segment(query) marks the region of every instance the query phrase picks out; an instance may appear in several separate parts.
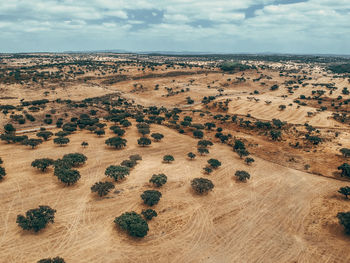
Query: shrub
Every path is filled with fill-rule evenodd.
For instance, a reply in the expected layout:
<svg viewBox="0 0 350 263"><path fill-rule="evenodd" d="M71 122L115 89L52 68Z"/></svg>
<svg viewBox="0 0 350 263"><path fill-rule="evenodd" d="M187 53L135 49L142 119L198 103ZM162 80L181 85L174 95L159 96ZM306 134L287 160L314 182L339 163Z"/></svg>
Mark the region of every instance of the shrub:
<svg viewBox="0 0 350 263"><path fill-rule="evenodd" d="M242 181L246 181L246 180L250 179L250 174L248 172L244 171L236 171L235 173L235 177L236 176L238 180Z"/></svg>
<svg viewBox="0 0 350 263"><path fill-rule="evenodd" d="M113 137L111 138L110 138L105 141L106 145L108 145L117 148L115 149L120 149L126 146L127 140L120 137Z"/></svg>
<svg viewBox="0 0 350 263"><path fill-rule="evenodd" d="M50 167L49 166L54 164L54 160L49 158L41 158L43 159L38 159L34 160L31 164L31 166L39 169L43 172L48 168L46 167Z"/></svg>
<svg viewBox="0 0 350 263"><path fill-rule="evenodd" d="M215 169L221 166L221 162L216 159L210 159L207 161L210 166L214 169Z"/></svg>
<svg viewBox="0 0 350 263"><path fill-rule="evenodd" d="M33 230L36 232L46 227L48 223L53 223L54 221L54 215L57 211L48 206L39 206L39 208L33 209L27 211L25 216L21 215L18 215L17 218L16 223L24 230Z"/></svg>
<svg viewBox="0 0 350 263"><path fill-rule="evenodd" d="M162 196L161 192L160 192L156 190L145 190L141 195L142 200L144 201L144 204L151 206L152 206L158 203L160 199L161 195Z"/></svg>
<svg viewBox="0 0 350 263"><path fill-rule="evenodd" d="M167 181L167 176L164 174L153 174L150 180L148 181L151 183L152 183L158 187L160 187L166 183Z"/></svg>
<svg viewBox="0 0 350 263"><path fill-rule="evenodd" d="M130 169L128 167L122 166L116 166L112 165L106 168L105 175L112 178L116 181L118 181L124 179L130 173Z"/></svg>
<svg viewBox="0 0 350 263"><path fill-rule="evenodd" d="M145 137L142 137L138 139L138 145L142 146L142 147L146 146L151 145L151 141L150 139Z"/></svg>
<svg viewBox="0 0 350 263"><path fill-rule="evenodd" d="M348 186L344 187L342 187L337 191L340 193L344 195L346 199L348 199L348 195L350 195L350 187Z"/></svg>
<svg viewBox="0 0 350 263"><path fill-rule="evenodd" d="M203 178L196 178L191 181L191 185L194 191L199 194L203 194L208 192L212 190L214 187L214 185L211 180L210 180Z"/></svg>
<svg viewBox="0 0 350 263"><path fill-rule="evenodd" d="M345 232L346 234L350 235L350 212L341 212L337 214L337 218L339 219L339 223L344 226Z"/></svg>
<svg viewBox="0 0 350 263"><path fill-rule="evenodd" d="M163 157L163 161L167 163L173 162L175 160L173 156L171 155L166 155Z"/></svg>
<svg viewBox="0 0 350 263"><path fill-rule="evenodd" d="M146 220L152 220L153 217L157 217L157 212L155 210L151 209L146 209L148 210L142 210L141 214L143 215Z"/></svg>
<svg viewBox="0 0 350 263"><path fill-rule="evenodd" d="M137 237L142 237L146 236L149 229L148 226L147 222L138 214L136 212L132 211L133 212L127 212L118 217L115 218L114 223L127 232L130 236Z"/></svg>
<svg viewBox="0 0 350 263"><path fill-rule="evenodd" d="M48 258L39 260L37 263L65 263L64 259L60 257L56 257L54 258Z"/></svg>
<svg viewBox="0 0 350 263"><path fill-rule="evenodd" d="M97 182L91 187L91 191L94 192L99 193L97 194L101 197L107 195L110 191L110 190L115 188L114 184L110 182Z"/></svg>

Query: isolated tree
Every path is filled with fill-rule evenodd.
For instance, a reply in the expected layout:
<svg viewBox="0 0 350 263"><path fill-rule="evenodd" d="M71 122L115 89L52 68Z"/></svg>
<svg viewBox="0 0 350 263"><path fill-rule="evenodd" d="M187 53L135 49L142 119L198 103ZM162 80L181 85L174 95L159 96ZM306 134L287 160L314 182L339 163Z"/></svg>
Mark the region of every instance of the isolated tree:
<svg viewBox="0 0 350 263"><path fill-rule="evenodd" d="M106 168L105 175L112 178L116 181L119 181L125 178L130 173L130 169L128 167L122 166L116 166L112 165Z"/></svg>
<svg viewBox="0 0 350 263"><path fill-rule="evenodd" d="M206 174L210 174L214 171L213 170L211 167L207 166L203 168L203 169Z"/></svg>
<svg viewBox="0 0 350 263"><path fill-rule="evenodd" d="M126 146L127 140L120 137L113 137L108 139L104 142L108 145L117 148L115 149L120 149Z"/></svg>
<svg viewBox="0 0 350 263"><path fill-rule="evenodd" d="M4 168L0 166L0 180L1 180L6 176L6 172L5 168Z"/></svg>
<svg viewBox="0 0 350 263"><path fill-rule="evenodd" d="M136 162L143 159L142 158L139 154L138 154L133 155L129 156L129 159L135 161Z"/></svg>
<svg viewBox="0 0 350 263"><path fill-rule="evenodd" d="M279 109L282 111L286 109L286 106L284 105L279 105Z"/></svg>
<svg viewBox="0 0 350 263"><path fill-rule="evenodd" d="M48 258L39 260L37 263L65 263L65 260L63 258L59 257L54 257L56 258Z"/></svg>
<svg viewBox="0 0 350 263"><path fill-rule="evenodd" d="M249 165L255 161L253 158L249 157L245 158L245 162L248 166Z"/></svg>
<svg viewBox="0 0 350 263"><path fill-rule="evenodd" d="M79 171L73 169L60 167L55 167L54 174L61 182L69 186L74 184L80 179L80 175Z"/></svg>
<svg viewBox="0 0 350 263"><path fill-rule="evenodd" d="M205 178L196 178L191 181L191 185L194 191L199 194L203 194L208 192L211 191L214 187L214 185L211 180L209 180Z"/></svg>
<svg viewBox="0 0 350 263"><path fill-rule="evenodd" d="M205 147L212 146L213 144L211 141L207 140L200 140L199 142L198 140L197 146L200 147Z"/></svg>
<svg viewBox="0 0 350 263"><path fill-rule="evenodd" d="M210 159L207 161L210 166L214 169L215 169L221 166L221 162L216 159Z"/></svg>
<svg viewBox="0 0 350 263"><path fill-rule="evenodd" d="M127 231L128 234L133 237L142 237L146 236L149 229L147 222L140 215L133 211L131 212L127 212L118 217L115 218L114 223L122 229L122 230Z"/></svg>
<svg viewBox="0 0 350 263"><path fill-rule="evenodd" d="M153 174L150 180L148 181L151 183L152 183L158 187L160 187L166 183L167 181L167 176L164 174Z"/></svg>
<svg viewBox="0 0 350 263"><path fill-rule="evenodd" d="M142 214L145 219L149 221L150 219L151 221L153 217L157 217L157 212L155 210L151 209L145 209L147 210L142 210L141 214Z"/></svg>
<svg viewBox="0 0 350 263"><path fill-rule="evenodd" d="M272 139L273 140L275 141L280 139L281 137L281 131L275 130L271 130L270 133L270 135Z"/></svg>
<svg viewBox="0 0 350 263"><path fill-rule="evenodd" d="M137 144L143 147L150 145L151 145L151 141L150 139L145 137L140 137L142 138L139 138L137 142L139 143Z"/></svg>
<svg viewBox="0 0 350 263"><path fill-rule="evenodd" d="M344 177L350 177L350 165L347 163L345 163L338 167L338 170L341 170L341 176Z"/></svg>
<svg viewBox="0 0 350 263"><path fill-rule="evenodd" d="M81 146L85 148L86 147L89 145L88 142L83 141L81 144Z"/></svg>
<svg viewBox="0 0 350 263"><path fill-rule="evenodd" d="M187 155L191 160L195 159L196 155L197 154L195 154L191 152L190 151Z"/></svg>
<svg viewBox="0 0 350 263"><path fill-rule="evenodd" d="M340 151L342 153L343 157L350 157L350 149L348 148L341 148Z"/></svg>
<svg viewBox="0 0 350 263"><path fill-rule="evenodd" d="M54 160L49 158L41 158L43 159L38 159L34 160L31 164L31 166L39 169L43 172L48 168L46 167L48 167L54 164Z"/></svg>
<svg viewBox="0 0 350 263"><path fill-rule="evenodd" d="M345 232L346 234L350 235L350 212L341 212L337 214L337 218L339 219L339 223L344 226Z"/></svg>
<svg viewBox="0 0 350 263"><path fill-rule="evenodd" d="M62 146L68 144L70 142L69 138L63 137L58 137L53 139L55 145L56 144Z"/></svg>
<svg viewBox="0 0 350 263"><path fill-rule="evenodd" d="M141 195L141 197L144 202L144 204L149 205L147 206L152 206L158 203L160 199L161 195L162 196L161 192L160 192L156 190L145 190Z"/></svg>
<svg viewBox="0 0 350 263"><path fill-rule="evenodd" d="M211 130L211 129L216 127L215 123L209 122L208 122L204 124L207 129L210 130Z"/></svg>
<svg viewBox="0 0 350 263"><path fill-rule="evenodd" d="M161 141L164 137L164 135L160 133L152 133L151 136L156 142Z"/></svg>
<svg viewBox="0 0 350 263"><path fill-rule="evenodd" d="M62 160L65 162L70 164L70 167L77 167L81 165L85 164L86 160L87 162L87 158L84 154L78 153L71 153L63 156Z"/></svg>
<svg viewBox="0 0 350 263"><path fill-rule="evenodd" d="M250 174L248 172L244 171L241 171L239 170L235 172L235 176L236 176L238 180L242 181L246 181L246 180L250 179Z"/></svg>
<svg viewBox="0 0 350 263"><path fill-rule="evenodd" d="M166 155L164 156L163 157L163 161L167 163L170 163L174 161L175 160L173 156L171 155Z"/></svg>
<svg viewBox="0 0 350 263"><path fill-rule="evenodd" d="M245 149L237 149L236 152L239 156L241 158L248 156L250 153Z"/></svg>
<svg viewBox="0 0 350 263"><path fill-rule="evenodd" d="M34 230L34 232L37 232L42 229L46 227L48 223L54 223L54 215L57 211L48 206L39 206L39 208L28 210L25 215L26 216L20 215L18 215L17 218L16 223L24 230Z"/></svg>
<svg viewBox="0 0 350 263"><path fill-rule="evenodd" d="M346 187L342 187L337 191L340 193L344 195L346 199L348 199L348 195L350 195L350 187L348 186L344 186Z"/></svg>
<svg viewBox="0 0 350 263"><path fill-rule="evenodd" d="M43 142L41 139L27 139L23 141L22 144L27 146L31 146L33 150L36 146L37 146Z"/></svg>
<svg viewBox="0 0 350 263"><path fill-rule="evenodd" d="M97 182L91 187L91 191L94 192L99 193L97 194L101 197L107 195L110 191L110 190L115 188L114 184L110 182Z"/></svg>
<svg viewBox="0 0 350 263"><path fill-rule="evenodd" d="M199 147L197 150L200 155L202 155L209 154L209 150L207 148L203 147Z"/></svg>
<svg viewBox="0 0 350 263"><path fill-rule="evenodd" d="M38 136L36 137L40 137L42 138L46 141L51 137L53 136L53 133L49 131L41 131L36 134Z"/></svg>
<svg viewBox="0 0 350 263"><path fill-rule="evenodd" d="M9 124L4 125L4 129L6 134L14 134L16 130L12 124L8 123Z"/></svg>

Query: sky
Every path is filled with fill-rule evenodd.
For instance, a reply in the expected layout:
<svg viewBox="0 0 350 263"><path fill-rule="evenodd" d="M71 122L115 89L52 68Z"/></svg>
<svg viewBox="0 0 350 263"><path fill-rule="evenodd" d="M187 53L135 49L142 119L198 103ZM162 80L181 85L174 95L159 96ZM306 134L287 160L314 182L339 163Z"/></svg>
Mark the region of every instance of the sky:
<svg viewBox="0 0 350 263"><path fill-rule="evenodd" d="M21 52L53 52L109 50L122 50L138 52L157 51L232 53L259 53L263 52L309 54L350 54L350 0L0 0L0 53Z"/></svg>

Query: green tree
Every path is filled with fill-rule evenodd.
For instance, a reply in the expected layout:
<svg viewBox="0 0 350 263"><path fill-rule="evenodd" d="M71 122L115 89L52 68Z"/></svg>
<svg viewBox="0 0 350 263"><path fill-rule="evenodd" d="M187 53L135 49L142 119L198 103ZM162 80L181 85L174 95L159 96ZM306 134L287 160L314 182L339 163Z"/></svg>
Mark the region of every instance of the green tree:
<svg viewBox="0 0 350 263"><path fill-rule="evenodd" d="M248 157L245 159L245 163L248 165L249 165L255 161L253 158Z"/></svg>
<svg viewBox="0 0 350 263"><path fill-rule="evenodd" d="M209 154L209 150L207 148L203 147L199 147L197 150L200 155L202 155Z"/></svg>
<svg viewBox="0 0 350 263"><path fill-rule="evenodd" d="M137 142L139 143L137 144L143 147L150 145L151 145L151 141L150 139L145 137L140 137L142 138L139 138Z"/></svg>
<svg viewBox="0 0 350 263"><path fill-rule="evenodd" d="M100 136L105 135L105 130L101 129L97 129L99 130L95 130L94 133L100 137Z"/></svg>
<svg viewBox="0 0 350 263"><path fill-rule="evenodd" d="M213 170L211 167L207 166L203 168L203 169L206 174L210 174L214 171Z"/></svg>
<svg viewBox="0 0 350 263"><path fill-rule="evenodd" d="M63 258L59 257L54 257L56 258L48 258L39 260L37 263L65 263L65 260Z"/></svg>
<svg viewBox="0 0 350 263"><path fill-rule="evenodd" d="M129 156L129 159L136 162L143 159L142 158L139 154L138 154L133 155Z"/></svg>
<svg viewBox="0 0 350 263"><path fill-rule="evenodd" d="M342 187L337 191L340 193L344 195L346 199L348 199L348 195L350 195L350 187L348 186L344 186L346 187Z"/></svg>
<svg viewBox="0 0 350 263"><path fill-rule="evenodd" d="M173 162L175 160L173 156L171 155L167 155L163 156L163 161L167 163Z"/></svg>
<svg viewBox="0 0 350 263"><path fill-rule="evenodd" d="M127 231L128 234L133 237L142 237L146 236L149 229L147 222L140 215L133 211L132 212L128 212L124 213L120 216L115 218L114 223L122 229L122 230Z"/></svg>
<svg viewBox="0 0 350 263"><path fill-rule="evenodd" d="M272 139L273 140L275 141L281 139L281 131L275 130L271 130L270 133L270 135Z"/></svg>
<svg viewBox="0 0 350 263"><path fill-rule="evenodd" d="M215 169L221 166L221 162L216 159L210 159L207 161L210 166L214 169Z"/></svg>
<svg viewBox="0 0 350 263"><path fill-rule="evenodd" d="M38 136L36 137L40 137L42 138L46 141L51 137L53 136L53 133L49 131L41 131L36 134Z"/></svg>
<svg viewBox="0 0 350 263"><path fill-rule="evenodd" d="M105 175L112 178L116 181L118 181L124 179L130 173L130 169L128 167L122 166L116 166L112 165L106 168Z"/></svg>
<svg viewBox="0 0 350 263"><path fill-rule="evenodd" d="M132 160L128 159L130 160L125 160L121 162L121 166L124 166L130 168L130 169L136 166L137 162L136 164L136 161Z"/></svg>
<svg viewBox="0 0 350 263"><path fill-rule="evenodd" d="M151 206L152 206L158 203L160 199L161 195L162 196L161 192L160 192L156 190L145 190L141 195L142 200L144 201L144 204Z"/></svg>
<svg viewBox="0 0 350 263"><path fill-rule="evenodd" d="M239 156L240 158L248 156L250 153L245 149L237 149L236 152Z"/></svg>
<svg viewBox="0 0 350 263"><path fill-rule="evenodd" d="M212 190L214 187L214 185L211 180L204 178L196 178L191 181L191 185L194 191L199 194L203 194L208 192Z"/></svg>
<svg viewBox="0 0 350 263"><path fill-rule="evenodd" d="M48 168L46 167L48 167L54 164L54 160L49 158L41 158L43 159L38 159L34 160L31 164L31 166L39 169L43 172Z"/></svg>
<svg viewBox="0 0 350 263"><path fill-rule="evenodd" d="M246 181L246 180L250 179L250 174L248 172L239 170L235 172L235 176L236 176L238 180L242 181Z"/></svg>
<svg viewBox="0 0 350 263"><path fill-rule="evenodd" d="M202 139L204 135L204 133L200 130L196 129L198 130L193 131L193 135L195 138Z"/></svg>
<svg viewBox="0 0 350 263"><path fill-rule="evenodd" d="M207 140L200 140L199 142L198 140L197 146L200 147L205 147L212 146L213 144L211 141Z"/></svg>
<svg viewBox="0 0 350 263"><path fill-rule="evenodd" d="M115 188L114 184L110 182L97 182L91 187L91 191L94 192L99 193L97 194L101 197L107 195L110 191L110 190Z"/></svg>
<svg viewBox="0 0 350 263"><path fill-rule="evenodd" d="M88 142L83 141L81 144L81 146L85 148L86 147L89 145Z"/></svg>
<svg viewBox="0 0 350 263"><path fill-rule="evenodd" d="M151 183L152 183L158 187L160 187L166 183L167 181L167 176L164 174L153 174L150 180L148 181Z"/></svg>
<svg viewBox="0 0 350 263"><path fill-rule="evenodd" d="M190 152L186 155L192 160L195 159L196 155L194 153Z"/></svg>
<svg viewBox="0 0 350 263"><path fill-rule="evenodd" d="M344 158L345 157L350 157L350 149L346 148L341 148L340 151Z"/></svg>
<svg viewBox="0 0 350 263"><path fill-rule="evenodd" d="M160 133L152 133L151 136L156 142L161 141L164 137L164 135Z"/></svg>
<svg viewBox="0 0 350 263"><path fill-rule="evenodd" d="M13 134L17 131L16 130L12 124L9 123L5 125L4 128L6 134Z"/></svg>
<svg viewBox="0 0 350 263"><path fill-rule="evenodd" d="M345 232L346 234L350 235L350 212L341 212L337 214L337 218L339 219L339 223L344 226Z"/></svg>
<svg viewBox="0 0 350 263"><path fill-rule="evenodd" d="M34 230L34 232L37 232L42 229L46 227L48 223L54 223L54 215L57 211L48 206L39 206L39 208L28 210L25 215L26 216L20 215L18 215L17 218L16 223L24 230Z"/></svg>
<svg viewBox="0 0 350 263"><path fill-rule="evenodd" d="M5 168L4 168L0 166L0 180L1 180L6 176L6 172Z"/></svg>
<svg viewBox="0 0 350 263"><path fill-rule="evenodd" d="M153 217L157 217L157 212L155 210L151 209L145 209L147 210L142 210L141 214L143 215L145 219L149 221L150 219L151 221Z"/></svg>
<svg viewBox="0 0 350 263"><path fill-rule="evenodd" d="M74 184L80 179L80 175L79 171L73 169L60 167L55 167L54 174L61 182L69 186Z"/></svg>
<svg viewBox="0 0 350 263"><path fill-rule="evenodd" d="M104 142L108 145L117 148L115 149L120 149L126 146L127 140L120 137L113 137L108 139Z"/></svg>
<svg viewBox="0 0 350 263"><path fill-rule="evenodd" d="M23 141L22 144L27 146L31 146L33 150L36 146L37 146L43 142L41 139L27 139Z"/></svg>
<svg viewBox="0 0 350 263"><path fill-rule="evenodd" d="M65 154L62 159L65 162L70 164L72 168L73 167L77 167L83 165L87 161L87 157L84 155L80 153L71 153L69 154Z"/></svg>
<svg viewBox="0 0 350 263"><path fill-rule="evenodd" d="M350 165L347 163L345 163L338 167L338 170L341 170L341 176L344 177L342 176L346 177L350 177Z"/></svg>
<svg viewBox="0 0 350 263"><path fill-rule="evenodd" d="M70 142L69 138L63 137L58 137L53 139L55 145L56 144L62 146L68 144Z"/></svg>

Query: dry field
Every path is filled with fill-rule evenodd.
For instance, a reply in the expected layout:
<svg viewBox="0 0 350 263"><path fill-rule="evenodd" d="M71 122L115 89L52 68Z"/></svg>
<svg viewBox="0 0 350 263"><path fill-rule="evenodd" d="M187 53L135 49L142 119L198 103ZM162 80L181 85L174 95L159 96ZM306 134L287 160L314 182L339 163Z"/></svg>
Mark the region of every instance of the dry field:
<svg viewBox="0 0 350 263"><path fill-rule="evenodd" d="M350 211L350 202L336 192L340 187L349 186L350 182L334 174L336 167L347 161L339 155L339 148L350 148L350 125L333 120L331 108L319 112L314 104L300 107L293 101L303 94L309 97L315 88L312 83L333 83L338 89L326 97L337 98L344 87L349 87L349 83L315 68L307 70L312 79L305 81L309 84L288 95L285 82L293 77L280 76L279 70L266 69L223 74L217 70L195 74L202 68L187 70L191 75L181 74L185 69L178 69L179 75L141 78L153 72L142 73L131 67L126 80L106 84L106 77L64 83L26 84L14 84L0 85L1 94L0 105L18 105L23 97L27 101L47 98L50 102L57 99L79 101L89 98L116 94L145 107L153 106L170 108L177 107L184 110L179 117L191 116L194 123L205 123L217 114L229 114L264 121L279 119L292 125L283 132L281 141L273 141L260 131L243 128L232 123L216 121L217 127L223 127L223 132L245 141L255 162L248 167L229 146L218 141L214 131L205 133L205 138L213 141L214 145L209 148L210 153L192 160L187 159L187 152L197 152L197 140L185 128L185 135L164 125L151 124L151 133L158 132L164 134L164 139L144 148L137 145L139 136L135 120L129 119L134 124L126 129L127 146L121 150L115 150L105 145L105 140L113 135L109 128L113 124L106 121L105 135L100 137L85 130L79 130L69 136L70 142L67 146L59 147L50 139L34 149L21 145L14 145L0 141L0 153L7 175L0 183L0 262L16 262L33 263L43 258L60 256L67 262L291 262L350 262L349 238L336 218L337 212ZM140 212L148 207L142 203L140 195L143 191L155 188L148 182L152 174L165 173L169 181L161 188L162 198L154 208L159 215L150 221L148 235L141 239L132 238L115 226L113 219L127 211ZM53 174L53 169L42 172L30 166L32 161L39 158L60 159L65 153L83 153L89 159L79 170L82 178L73 186L64 186ZM117 165L133 154L140 154L142 159L125 180L115 183L115 189L106 196L101 198L91 192L90 187L97 181L113 181L103 174L109 165ZM40 205L47 205L57 210L54 223L37 233L22 230L16 223L16 216ZM66 113L68 119L79 115L84 110L70 109L58 103L51 103L41 112L33 114L39 119L32 123L28 121L23 125L15 125L19 131L44 126L38 120L52 109L56 110L56 117L62 117ZM326 139L318 146L307 146L301 149L290 147L291 142L302 141L300 134L305 131L304 122L318 128L321 137ZM197 195L191 188L191 179L204 176L215 184L214 190L205 195ZM227 111L223 112L210 103L205 105L201 102L204 96L218 96L215 102L230 100ZM209 175L203 174L203 168L211 157L220 160L223 165ZM252 176L246 183L238 182L234 177L235 170L247 170ZM176 160L168 165L161 160L165 154L172 154ZM12 119L3 113L0 118L1 127ZM173 70L160 67L152 74L165 74ZM183 92L168 97L166 88ZM263 79L264 85L255 81L261 74L272 77ZM279 89L274 91L269 90L273 84L279 84ZM187 96L194 100L193 104L186 104ZM84 149L81 145L83 140L90 145ZM285 110L278 109L281 104L287 105ZM308 117L308 112L314 112L314 116ZM33 139L36 133L27 133ZM208 111L204 117L198 113ZM44 98L43 91L50 91ZM245 77L245 82L236 80ZM138 79L130 79L134 76L142 77ZM106 112L97 108L102 115ZM264 101L272 101L268 106ZM56 127L52 132L60 131ZM256 89L260 94L253 94ZM349 111L347 104L344 111Z"/></svg>

